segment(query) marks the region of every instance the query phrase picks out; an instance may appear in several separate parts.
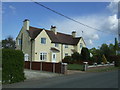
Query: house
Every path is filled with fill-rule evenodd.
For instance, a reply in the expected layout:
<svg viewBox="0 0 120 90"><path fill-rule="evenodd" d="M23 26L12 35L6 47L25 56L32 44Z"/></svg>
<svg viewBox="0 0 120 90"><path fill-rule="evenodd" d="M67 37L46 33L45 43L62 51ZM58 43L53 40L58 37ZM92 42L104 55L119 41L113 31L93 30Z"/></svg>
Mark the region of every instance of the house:
<svg viewBox="0 0 120 90"><path fill-rule="evenodd" d="M47 30L30 26L29 25L29 20L27 19L26 18L23 22L23 26L16 39L16 49L18 50L22 50L24 54L25 58L24 56L25 61L36 61L41 62L39 61L48 62L61 62L64 57L73 54L74 52L78 52L81 53L81 51L82 47L86 47L86 45L82 37L76 37L76 33L74 30L71 35L65 34L58 32L57 33L57 28L55 26L51 26L51 29L49 30Z"/></svg>

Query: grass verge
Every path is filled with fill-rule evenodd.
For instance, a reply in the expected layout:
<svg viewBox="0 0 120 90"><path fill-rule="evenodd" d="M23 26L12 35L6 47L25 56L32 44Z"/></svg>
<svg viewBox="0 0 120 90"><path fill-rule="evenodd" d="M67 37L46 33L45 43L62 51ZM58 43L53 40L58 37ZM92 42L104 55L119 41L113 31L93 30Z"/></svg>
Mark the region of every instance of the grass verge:
<svg viewBox="0 0 120 90"><path fill-rule="evenodd" d="M105 72L109 71L118 70L119 68L118 67L110 66L108 67L102 67L98 68L88 69L87 72Z"/></svg>
<svg viewBox="0 0 120 90"><path fill-rule="evenodd" d="M68 70L79 70L83 71L83 65L77 64L68 64Z"/></svg>

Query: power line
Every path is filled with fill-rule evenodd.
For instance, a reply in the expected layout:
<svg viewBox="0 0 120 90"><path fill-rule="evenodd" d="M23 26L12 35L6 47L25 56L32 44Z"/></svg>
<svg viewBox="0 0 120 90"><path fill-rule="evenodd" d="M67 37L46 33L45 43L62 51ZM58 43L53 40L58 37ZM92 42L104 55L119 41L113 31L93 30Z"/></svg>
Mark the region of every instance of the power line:
<svg viewBox="0 0 120 90"><path fill-rule="evenodd" d="M56 11L40 3L33 0L30 1L32 1L36 4L41 6L59 15L64 17L77 23L84 26L92 29L95 30L102 32L108 33L111 34L109 33L113 34L114 33L104 31L90 26L86 24L80 22L67 16Z"/></svg>

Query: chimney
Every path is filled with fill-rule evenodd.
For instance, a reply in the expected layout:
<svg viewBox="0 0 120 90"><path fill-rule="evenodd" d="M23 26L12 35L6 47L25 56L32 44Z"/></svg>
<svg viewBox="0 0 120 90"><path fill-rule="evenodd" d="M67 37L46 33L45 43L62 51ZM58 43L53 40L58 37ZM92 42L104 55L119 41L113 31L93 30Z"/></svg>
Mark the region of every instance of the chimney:
<svg viewBox="0 0 120 90"><path fill-rule="evenodd" d="M51 31L52 31L56 34L57 34L57 30L56 26L52 26L51 24Z"/></svg>
<svg viewBox="0 0 120 90"><path fill-rule="evenodd" d="M26 18L23 22L23 27L25 30L29 30L29 20L27 19Z"/></svg>
<svg viewBox="0 0 120 90"><path fill-rule="evenodd" d="M73 31L72 34L73 37L76 37L76 31Z"/></svg>

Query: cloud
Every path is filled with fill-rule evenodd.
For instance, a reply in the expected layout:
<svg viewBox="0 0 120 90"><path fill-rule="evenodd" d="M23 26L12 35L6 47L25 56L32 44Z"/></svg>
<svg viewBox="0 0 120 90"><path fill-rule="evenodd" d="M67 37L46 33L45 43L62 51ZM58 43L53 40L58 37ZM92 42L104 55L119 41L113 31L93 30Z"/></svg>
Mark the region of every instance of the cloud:
<svg viewBox="0 0 120 90"><path fill-rule="evenodd" d="M16 8L14 6L10 5L9 6L9 7L12 11L14 15L16 12Z"/></svg>
<svg viewBox="0 0 120 90"><path fill-rule="evenodd" d="M117 34L118 23L117 14L115 13L116 11L115 12L114 10L111 15L105 14L96 14L96 13L93 15L84 16L70 17L78 21L90 26L98 29L102 31L104 31L100 33L99 31L95 30L92 29L79 24L70 20L64 19L54 20L56 19L51 19L48 25L50 26L50 24L57 26L57 31L60 32L64 33L71 34L72 31L76 31L77 32L77 36L82 36L84 39L87 45L87 46L91 46L93 47L96 43L97 41L97 43L100 42L101 38L103 38L103 36L112 34ZM105 8L111 8L111 10L114 8L116 8L114 4L112 3L111 3ZM106 42L108 41L104 42L104 43L108 43ZM83 30L83 34L82 32ZM113 13L114 12L114 15ZM107 33L109 34L106 34Z"/></svg>
<svg viewBox="0 0 120 90"><path fill-rule="evenodd" d="M114 14L118 12L118 2L112 2L106 7Z"/></svg>

